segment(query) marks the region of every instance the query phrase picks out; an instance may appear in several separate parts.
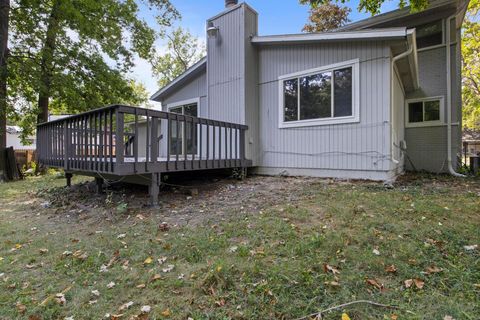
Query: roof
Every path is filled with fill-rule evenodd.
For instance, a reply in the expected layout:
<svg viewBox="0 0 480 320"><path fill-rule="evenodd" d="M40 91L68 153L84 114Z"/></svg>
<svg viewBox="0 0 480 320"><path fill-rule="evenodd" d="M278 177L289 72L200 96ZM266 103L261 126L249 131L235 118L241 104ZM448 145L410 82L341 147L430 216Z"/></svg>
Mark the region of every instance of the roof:
<svg viewBox="0 0 480 320"><path fill-rule="evenodd" d="M466 142L471 141L480 141L480 130L470 129L464 128L462 134L462 140Z"/></svg>
<svg viewBox="0 0 480 320"><path fill-rule="evenodd" d="M10 125L6 127L6 129L7 133L12 134L20 134L22 131L20 127L18 126L10 126Z"/></svg>
<svg viewBox="0 0 480 320"><path fill-rule="evenodd" d="M312 42L339 41L354 40L386 40L405 39L407 35L407 28L403 27L399 27L395 28L388 28L350 31L342 31L319 33L309 33L295 34L281 35L259 36L252 37L252 43L261 45L272 44L288 44Z"/></svg>
<svg viewBox="0 0 480 320"><path fill-rule="evenodd" d="M391 20L398 20L404 18L410 18L421 17L424 22L429 16L433 21L439 18L438 12L443 8L444 10L450 9L458 14L459 19L457 26L461 25L469 0L434 0L430 2L429 7L425 10L413 13L410 6L380 14L372 17L354 22L337 29L337 31L360 30L370 28L384 24L388 24Z"/></svg>
<svg viewBox="0 0 480 320"><path fill-rule="evenodd" d="M162 88L152 95L151 100L158 101L163 97L167 95L172 91L179 86L183 84L190 79L190 78L199 74L206 69L207 59L204 57L188 69L182 74L173 80L167 85Z"/></svg>

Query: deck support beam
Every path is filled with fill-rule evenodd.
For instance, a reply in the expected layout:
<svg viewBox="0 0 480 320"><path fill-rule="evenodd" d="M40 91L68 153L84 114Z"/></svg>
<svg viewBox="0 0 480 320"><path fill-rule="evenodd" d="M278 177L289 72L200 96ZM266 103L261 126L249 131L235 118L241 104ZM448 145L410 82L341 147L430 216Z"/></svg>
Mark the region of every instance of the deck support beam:
<svg viewBox="0 0 480 320"><path fill-rule="evenodd" d="M69 172L65 172L66 184L67 187L71 187L71 180L73 176L73 174Z"/></svg>
<svg viewBox="0 0 480 320"><path fill-rule="evenodd" d="M159 189L161 173L152 173L151 175L151 179L149 187L150 204L154 207L158 207L159 203L158 199L159 195Z"/></svg>
<svg viewBox="0 0 480 320"><path fill-rule="evenodd" d="M96 189L97 194L101 194L103 190L103 187L104 179L99 177L95 177Z"/></svg>

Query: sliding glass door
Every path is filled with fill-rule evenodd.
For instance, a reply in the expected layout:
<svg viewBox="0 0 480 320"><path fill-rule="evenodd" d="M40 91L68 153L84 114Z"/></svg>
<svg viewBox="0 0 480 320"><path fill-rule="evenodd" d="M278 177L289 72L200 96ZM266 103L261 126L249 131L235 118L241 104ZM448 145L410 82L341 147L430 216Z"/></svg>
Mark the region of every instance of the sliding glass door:
<svg viewBox="0 0 480 320"><path fill-rule="evenodd" d="M172 121L172 126L170 146L170 154L174 155L175 154L185 155L186 154L197 154L197 149L198 145L197 136L194 124L190 123L177 123L176 121ZM169 111L173 113L177 113L197 117L198 115L198 107L197 103L187 104L188 105L177 106L170 108ZM179 127L177 131L177 126Z"/></svg>

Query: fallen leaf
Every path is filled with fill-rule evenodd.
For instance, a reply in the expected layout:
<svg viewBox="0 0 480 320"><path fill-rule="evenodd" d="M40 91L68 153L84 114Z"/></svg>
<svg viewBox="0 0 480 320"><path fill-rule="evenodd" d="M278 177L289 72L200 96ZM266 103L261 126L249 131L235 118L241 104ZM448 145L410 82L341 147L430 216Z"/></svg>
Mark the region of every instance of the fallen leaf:
<svg viewBox="0 0 480 320"><path fill-rule="evenodd" d="M398 319L398 315L394 314L393 314L390 316L391 320L397 320Z"/></svg>
<svg viewBox="0 0 480 320"><path fill-rule="evenodd" d="M332 273L335 275L338 274L340 274L340 271L335 267L331 266L327 264L323 264L323 268L325 273L331 272Z"/></svg>
<svg viewBox="0 0 480 320"><path fill-rule="evenodd" d="M111 282L107 284L107 288L110 289L114 287L116 285L115 282Z"/></svg>
<svg viewBox="0 0 480 320"><path fill-rule="evenodd" d="M444 270L435 266L429 266L431 267L427 267L424 273L427 274L439 273L440 272Z"/></svg>
<svg viewBox="0 0 480 320"><path fill-rule="evenodd" d="M415 285L418 289L422 289L424 286L424 281L423 281L420 279L417 278L413 280L415 284Z"/></svg>
<svg viewBox="0 0 480 320"><path fill-rule="evenodd" d="M149 305L145 305L141 307L141 312L144 313L149 313L151 311L151 307Z"/></svg>
<svg viewBox="0 0 480 320"><path fill-rule="evenodd" d="M161 275L159 274L155 274L150 281L152 282L158 280L162 279Z"/></svg>
<svg viewBox="0 0 480 320"><path fill-rule="evenodd" d="M100 292L97 290L92 290L91 292L93 295L98 297L99 295L100 297Z"/></svg>
<svg viewBox="0 0 480 320"><path fill-rule="evenodd" d="M98 303L97 302L99 301L97 300L91 300L88 302L90 306L91 305Z"/></svg>
<svg viewBox="0 0 480 320"><path fill-rule="evenodd" d="M418 289L422 289L424 286L424 281L420 279L416 278L414 279L408 279L404 281L404 284L406 288L410 288L414 283L415 285Z"/></svg>
<svg viewBox="0 0 480 320"><path fill-rule="evenodd" d="M170 309L167 308L167 309L161 312L161 315L167 317L168 317L172 314L171 313Z"/></svg>
<svg viewBox="0 0 480 320"><path fill-rule="evenodd" d="M136 218L140 220L144 220L145 218L145 216L141 214L137 214L136 217Z"/></svg>
<svg viewBox="0 0 480 320"><path fill-rule="evenodd" d="M166 222L162 222L159 226L158 228L160 230L158 231L165 232L169 231L170 228Z"/></svg>
<svg viewBox="0 0 480 320"><path fill-rule="evenodd" d="M166 262L167 258L168 257L162 257L158 259L157 260L160 265L161 265Z"/></svg>
<svg viewBox="0 0 480 320"><path fill-rule="evenodd" d="M465 245L464 248L466 251L472 251L477 249L478 247L478 245L476 244L474 245Z"/></svg>
<svg viewBox="0 0 480 320"><path fill-rule="evenodd" d="M377 249L373 249L373 251L372 251L375 255L379 256L380 255L380 251Z"/></svg>
<svg viewBox="0 0 480 320"><path fill-rule="evenodd" d="M452 316L446 315L445 315L443 319L444 320L455 320Z"/></svg>
<svg viewBox="0 0 480 320"><path fill-rule="evenodd" d="M141 289L145 288L146 286L146 284L140 284L136 286L136 288Z"/></svg>
<svg viewBox="0 0 480 320"><path fill-rule="evenodd" d="M385 266L385 271L389 273L393 273L397 272L397 267L396 269L395 265L390 265L386 267Z"/></svg>
<svg viewBox="0 0 480 320"><path fill-rule="evenodd" d="M380 290L384 289L383 288L383 284L380 284L377 280L373 279L367 279L366 281L368 284L377 288Z"/></svg>
<svg viewBox="0 0 480 320"><path fill-rule="evenodd" d="M119 234L117 237L117 239L122 239L126 237L126 234Z"/></svg>
<svg viewBox="0 0 480 320"><path fill-rule="evenodd" d="M134 303L133 301L130 301L120 306L119 311L121 311L129 309Z"/></svg>
<svg viewBox="0 0 480 320"><path fill-rule="evenodd" d="M408 279L404 281L405 288L409 288L411 287L413 283L413 279Z"/></svg>
<svg viewBox="0 0 480 320"><path fill-rule="evenodd" d="M87 259L88 257L87 253L80 251L82 250L78 250L73 253L73 257L75 258L83 261Z"/></svg>
<svg viewBox="0 0 480 320"><path fill-rule="evenodd" d="M168 265L167 268L164 268L161 270L165 273L171 272L174 268L176 266L172 265Z"/></svg>
<svg viewBox="0 0 480 320"><path fill-rule="evenodd" d="M122 316L123 318L123 314L112 314L110 318L112 320L117 320L121 318Z"/></svg>
<svg viewBox="0 0 480 320"><path fill-rule="evenodd" d="M24 314L26 310L26 306L23 304L19 302L16 303L16 307L17 311L21 314Z"/></svg>
<svg viewBox="0 0 480 320"><path fill-rule="evenodd" d="M67 302L66 301L65 297L63 293L57 293L55 296L55 300L58 304L63 305Z"/></svg>
<svg viewBox="0 0 480 320"><path fill-rule="evenodd" d="M347 313L342 313L341 320L351 320L351 319Z"/></svg>
<svg viewBox="0 0 480 320"><path fill-rule="evenodd" d="M153 261L152 257L148 257L144 260L144 264L151 264Z"/></svg>
<svg viewBox="0 0 480 320"><path fill-rule="evenodd" d="M39 249L40 254L44 254L48 253L49 250L45 248L40 248L42 249Z"/></svg>

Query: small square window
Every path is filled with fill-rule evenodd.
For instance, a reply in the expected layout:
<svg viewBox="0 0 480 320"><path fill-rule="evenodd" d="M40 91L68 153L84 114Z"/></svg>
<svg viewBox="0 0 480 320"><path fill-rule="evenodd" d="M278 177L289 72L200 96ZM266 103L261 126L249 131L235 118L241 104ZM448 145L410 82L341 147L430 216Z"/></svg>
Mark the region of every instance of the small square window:
<svg viewBox="0 0 480 320"><path fill-rule="evenodd" d="M415 101L409 102L407 111L408 115L408 123L413 124L417 124L437 122L441 121L441 100L437 99L431 99L433 100Z"/></svg>

